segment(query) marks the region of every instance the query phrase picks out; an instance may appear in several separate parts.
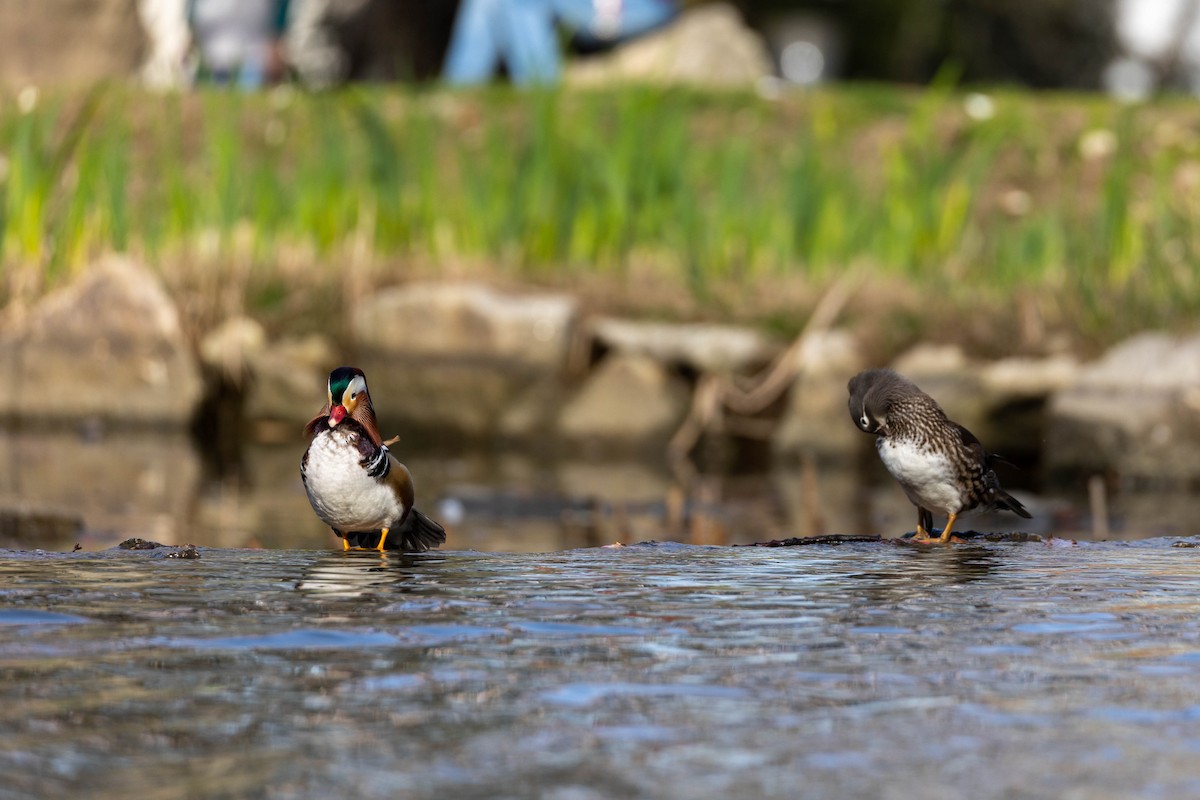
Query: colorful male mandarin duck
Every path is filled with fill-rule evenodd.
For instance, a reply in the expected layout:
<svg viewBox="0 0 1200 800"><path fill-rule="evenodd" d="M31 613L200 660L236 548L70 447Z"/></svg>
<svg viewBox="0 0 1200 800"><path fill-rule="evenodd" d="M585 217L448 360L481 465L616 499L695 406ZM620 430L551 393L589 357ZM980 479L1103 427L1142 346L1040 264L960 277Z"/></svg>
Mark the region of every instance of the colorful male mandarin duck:
<svg viewBox="0 0 1200 800"><path fill-rule="evenodd" d="M329 376L327 401L320 413L305 426L305 434L311 441L301 461L301 477L314 512L343 540L344 551L356 547L417 552L428 550L445 542L446 534L442 526L414 508L414 485L408 469L394 458L380 436L364 373L360 369L342 366L332 371Z"/></svg>

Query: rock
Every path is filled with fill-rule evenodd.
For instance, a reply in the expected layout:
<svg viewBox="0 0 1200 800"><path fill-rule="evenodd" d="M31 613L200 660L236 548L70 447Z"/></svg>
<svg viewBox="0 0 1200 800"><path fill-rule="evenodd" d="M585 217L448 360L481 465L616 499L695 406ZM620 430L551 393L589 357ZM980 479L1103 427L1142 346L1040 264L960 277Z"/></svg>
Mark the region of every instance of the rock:
<svg viewBox="0 0 1200 800"><path fill-rule="evenodd" d="M475 437L549 430L553 417L548 411L538 418L538 405L531 414L515 409L502 430L500 423L511 403L527 404L537 387L562 376L576 336L579 312L576 299L560 294L504 294L474 283L417 283L381 292L363 302L354 317L354 334L361 351L359 364L367 373L381 421L399 426L403 435L405 429L449 430Z"/></svg>
<svg viewBox="0 0 1200 800"><path fill-rule="evenodd" d="M39 422L75 422L89 419L147 425L185 425L192 419L202 394L202 377L182 330L176 309L152 273L124 258L111 258L92 268L72 284L43 298L26 316L10 313L0 328L0 374L7 376L0 384L0 416Z"/></svg>
<svg viewBox="0 0 1200 800"><path fill-rule="evenodd" d="M780 351L779 345L757 330L727 325L709 324L681 324L637 321L602 317L591 321L589 325L591 336L601 345L621 353L648 356L660 362L686 366L699 371L740 373L760 368Z"/></svg>
<svg viewBox="0 0 1200 800"><path fill-rule="evenodd" d="M303 424L313 417L324 403L329 372L338 365L334 346L324 336L313 334L305 337L281 339L250 355L250 379L245 400L245 417L253 422L276 421Z"/></svg>
<svg viewBox="0 0 1200 800"><path fill-rule="evenodd" d="M692 84L705 87L738 88L755 88L762 79L773 74L773 63L767 48L760 36L746 25L735 8L725 3L709 3L688 10L664 29L619 46L608 54L577 60L567 68L565 80L571 85L594 85L625 81Z"/></svg>
<svg viewBox="0 0 1200 800"><path fill-rule="evenodd" d="M1079 361L1072 356L1063 354L1040 358L1016 357L1002 359L986 365L980 373L981 386L987 393L1004 401L1013 401L1023 398L1036 398L1045 399L1054 393L1071 385L1077 379L1080 369Z"/></svg>
<svg viewBox="0 0 1200 800"><path fill-rule="evenodd" d="M1050 403L1046 460L1051 473L1066 474L1112 471L1125 476L1166 482L1189 481L1200 477L1200 335L1181 339L1162 333L1144 333L1115 346L1097 362L1083 367L1073 385L1056 393Z"/></svg>
<svg viewBox="0 0 1200 800"><path fill-rule="evenodd" d="M550 424L566 399L566 387L560 377L548 375L532 384L512 397L496 419L496 433L507 439L532 441L549 434Z"/></svg>
<svg viewBox="0 0 1200 800"><path fill-rule="evenodd" d="M36 3L10 2L0 3L0 71L8 85L53 85L68 84L87 85L106 79L125 79L134 74L146 48L146 38L138 19L136 0L41 0Z"/></svg>
<svg viewBox="0 0 1200 800"><path fill-rule="evenodd" d="M251 364L263 351L266 346L266 334L261 324L247 317L233 317L220 324L201 340L198 350L202 366L227 381L240 386L247 383L252 371Z"/></svg>
<svg viewBox="0 0 1200 800"><path fill-rule="evenodd" d="M448 360L442 363L406 361L373 355L360 358L358 364L366 372L381 431L385 438L399 433L402 444L430 443L431 438L448 433L474 438L486 438L498 434L498 422L507 407L518 399L533 381L527 374L495 364Z"/></svg>
<svg viewBox="0 0 1200 800"><path fill-rule="evenodd" d="M563 439L619 447L664 446L683 419L690 405L690 394L684 381L674 375L662 364L646 356L614 354L604 358L588 377L581 388L562 409L558 417L557 432Z"/></svg>
<svg viewBox="0 0 1200 800"><path fill-rule="evenodd" d="M846 458L854 456L870 443L849 418L847 407L847 384L852 376L867 366L853 336L849 332L836 330L812 337L801 356L804 369L793 383L778 427L771 443L774 454L787 460L800 453L812 453L823 457Z"/></svg>
<svg viewBox="0 0 1200 800"><path fill-rule="evenodd" d="M483 285L472 283L416 283L381 291L363 301L353 316L353 333L356 343L365 350L412 359L485 360L555 372L563 367L575 334L579 302L570 296L557 294L503 294Z"/></svg>
<svg viewBox="0 0 1200 800"><path fill-rule="evenodd" d="M293 423L292 435L316 413L325 399L325 387L329 371L338 364L335 348L324 336L316 334L300 337L288 337L272 342L267 342L265 331L258 322L244 317L235 317L226 321L204 337L199 348L201 362L210 375L244 398L242 413L262 433L269 422Z"/></svg>

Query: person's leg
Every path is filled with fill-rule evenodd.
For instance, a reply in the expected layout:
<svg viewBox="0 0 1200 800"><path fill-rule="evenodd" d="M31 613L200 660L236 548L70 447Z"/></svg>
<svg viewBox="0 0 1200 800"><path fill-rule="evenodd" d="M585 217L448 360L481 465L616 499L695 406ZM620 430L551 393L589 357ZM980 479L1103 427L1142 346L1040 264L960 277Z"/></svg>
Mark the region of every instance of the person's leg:
<svg viewBox="0 0 1200 800"><path fill-rule="evenodd" d="M500 34L504 40L504 59L511 78L515 84L552 83L558 79L560 71L560 47L556 29L554 8L551 0L507 0Z"/></svg>
<svg viewBox="0 0 1200 800"><path fill-rule="evenodd" d="M458 85L484 83L492 78L500 57L501 43L499 39L502 23L501 19L506 0L462 0L456 16L443 70L444 79L449 83Z"/></svg>

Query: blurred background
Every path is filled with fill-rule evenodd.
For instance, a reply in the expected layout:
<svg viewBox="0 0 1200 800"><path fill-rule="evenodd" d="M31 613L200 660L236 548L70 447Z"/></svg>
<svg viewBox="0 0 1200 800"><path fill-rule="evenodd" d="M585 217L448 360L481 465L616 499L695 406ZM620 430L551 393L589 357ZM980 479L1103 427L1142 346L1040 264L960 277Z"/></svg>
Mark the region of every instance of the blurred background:
<svg viewBox="0 0 1200 800"><path fill-rule="evenodd" d="M540 550L655 539L726 545L826 534L899 534L914 527L913 511L845 412L845 381L861 368L890 365L910 376L1015 467L1001 477L1036 514L1023 528L1044 535L1115 537L1193 533L1200 468L1200 193L1200 0L774 0L727 2L652 0L42 0L0 0L0 546L103 548L131 536L218 546L323 547L334 543L309 510L298 475L303 425L323 404L327 371L345 362L366 368L382 429L417 477L419 506L448 525L452 548ZM971 521L980 530L1016 527L1002 515Z"/></svg>
<svg viewBox="0 0 1200 800"><path fill-rule="evenodd" d="M728 4L769 49L772 75L802 85L842 79L926 83L951 61L965 81L1013 84L1045 89L1109 90L1124 96L1142 96L1165 89L1193 90L1197 79L1196 9L1190 0L1068 0L996 2L964 0L866 2L855 0L742 0ZM426 81L441 76L460 4L375 0L260 0L238 3L227 0L53 0L33 6L9 0L0 5L5 41L0 54L0 74L11 85L142 78L159 87L244 72L243 81L252 85L297 79L323 85L348 81ZM594 53L603 42L572 40L568 32L562 40L573 54ZM676 13L711 4L703 0L660 3Z"/></svg>

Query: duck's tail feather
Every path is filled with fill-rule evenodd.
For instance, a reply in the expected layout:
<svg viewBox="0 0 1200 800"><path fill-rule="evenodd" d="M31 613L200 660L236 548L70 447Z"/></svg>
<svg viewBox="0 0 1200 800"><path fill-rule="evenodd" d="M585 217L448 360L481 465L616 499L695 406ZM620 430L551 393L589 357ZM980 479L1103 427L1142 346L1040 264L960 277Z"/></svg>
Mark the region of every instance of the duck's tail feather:
<svg viewBox="0 0 1200 800"><path fill-rule="evenodd" d="M1032 518L1032 514L1024 507L1022 503L1003 490L999 490L997 494L996 508L1009 510L1026 519Z"/></svg>
<svg viewBox="0 0 1200 800"><path fill-rule="evenodd" d="M404 521L397 530L389 534L386 544L386 549L396 549L408 552L419 552L438 547L446 541L446 532L442 525L414 508L410 510Z"/></svg>

